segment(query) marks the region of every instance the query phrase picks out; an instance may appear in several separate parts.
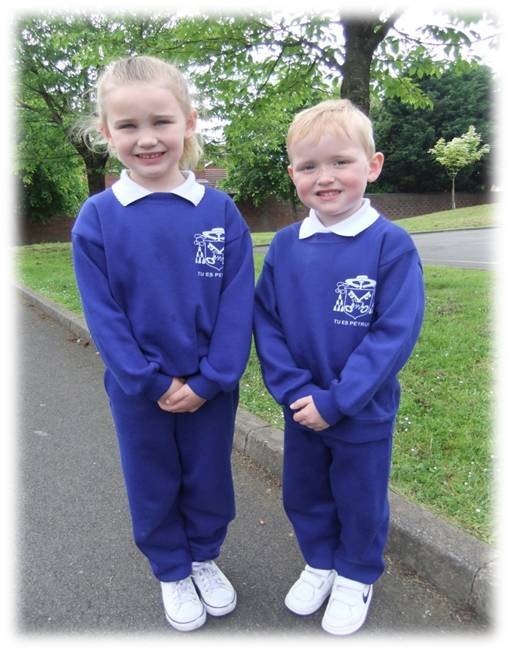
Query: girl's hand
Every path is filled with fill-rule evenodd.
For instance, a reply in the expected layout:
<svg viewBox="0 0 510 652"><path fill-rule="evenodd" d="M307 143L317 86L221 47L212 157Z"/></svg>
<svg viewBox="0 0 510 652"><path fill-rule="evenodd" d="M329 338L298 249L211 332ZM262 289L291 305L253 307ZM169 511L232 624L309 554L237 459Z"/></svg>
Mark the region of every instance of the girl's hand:
<svg viewBox="0 0 510 652"><path fill-rule="evenodd" d="M168 395L160 406L164 410L177 413L194 412L198 410L206 401L206 400L195 393L188 384L183 384L178 390Z"/></svg>
<svg viewBox="0 0 510 652"><path fill-rule="evenodd" d="M166 406L166 400L173 394L181 388L185 383L184 379L179 377L174 377L169 388L157 401L160 408L164 410L168 410Z"/></svg>

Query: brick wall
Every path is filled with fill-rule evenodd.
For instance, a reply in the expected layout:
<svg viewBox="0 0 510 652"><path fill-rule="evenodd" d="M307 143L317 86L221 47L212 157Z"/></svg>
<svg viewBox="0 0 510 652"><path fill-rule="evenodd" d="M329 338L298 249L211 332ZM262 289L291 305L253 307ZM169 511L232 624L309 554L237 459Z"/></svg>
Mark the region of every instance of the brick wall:
<svg viewBox="0 0 510 652"><path fill-rule="evenodd" d="M442 211L450 209L451 197L449 192L439 193L420 194L410 193L392 193L366 194L374 207L391 219L397 219ZM240 201L236 202L252 231L256 232L271 231L277 230L288 224L303 219L309 211L300 205L294 212L290 202L286 202L275 197L271 197L264 201L261 206L256 207L249 201ZM456 206L459 208L489 203L497 200L496 193L475 194L458 192L456 196ZM196 170L197 179L213 187L225 176L225 171L220 168L209 167L204 170ZM118 176L112 175L106 178L107 187L117 180Z"/></svg>
<svg viewBox="0 0 510 652"><path fill-rule="evenodd" d="M447 210L451 208L451 193L445 193L416 194L412 193L392 193L370 194L365 195L371 200L373 206L390 218L395 219L420 215ZM494 200L490 195L494 193L464 193L460 192L455 195L456 203L456 207L460 208L489 203Z"/></svg>
<svg viewBox="0 0 510 652"><path fill-rule="evenodd" d="M450 193L415 194L411 193L382 193L380 194L366 194L373 206L390 219L397 219L442 211L450 209L451 201ZM293 222L300 220L307 215L308 211L302 205L294 213L290 202L282 201L276 198L268 198L260 207L254 207L249 201L238 201L237 204L253 232L273 231ZM489 203L496 200L495 193L480 194L468 193L456 193L456 204L457 208L465 207Z"/></svg>

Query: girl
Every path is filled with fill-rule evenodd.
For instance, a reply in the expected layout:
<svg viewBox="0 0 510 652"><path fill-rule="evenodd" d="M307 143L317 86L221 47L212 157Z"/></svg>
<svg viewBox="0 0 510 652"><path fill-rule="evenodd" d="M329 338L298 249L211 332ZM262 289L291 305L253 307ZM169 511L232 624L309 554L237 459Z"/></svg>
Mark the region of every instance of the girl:
<svg viewBox="0 0 510 652"><path fill-rule="evenodd" d="M185 631L202 626L207 614L221 616L235 609L237 592L212 560L218 556L230 522L234 517L234 497L230 458L238 396L238 382L248 359L251 337L254 276L251 239L246 224L231 199L222 192L198 184L192 172L183 170L194 166L201 152L195 135L196 119L184 78L174 66L154 57L138 56L112 62L98 79L96 117L84 134L99 136L126 168L112 187L85 200L72 231L74 268L88 326L106 368L105 385L117 434L136 544L147 557L161 585L166 618L174 628Z"/></svg>

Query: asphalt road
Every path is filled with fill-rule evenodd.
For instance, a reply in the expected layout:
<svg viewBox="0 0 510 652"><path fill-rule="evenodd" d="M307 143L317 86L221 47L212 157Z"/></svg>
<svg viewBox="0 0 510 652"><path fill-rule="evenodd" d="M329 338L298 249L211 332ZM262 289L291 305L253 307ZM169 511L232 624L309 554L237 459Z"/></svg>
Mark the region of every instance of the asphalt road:
<svg viewBox="0 0 510 652"><path fill-rule="evenodd" d="M465 268L496 270L495 249L495 240L499 231L495 229L467 229L469 230L448 231L418 234L413 234L412 237L420 254L423 264L430 265L441 265Z"/></svg>
<svg viewBox="0 0 510 652"><path fill-rule="evenodd" d="M496 239L499 233L498 229L468 229L466 230L411 234L424 265L441 265L465 268L492 270L496 269L495 253L496 249ZM258 246L253 249L259 252L265 252L268 247Z"/></svg>
<svg viewBox="0 0 510 652"><path fill-rule="evenodd" d="M92 346L85 347L62 327L21 299L17 327L21 344L19 353L18 462L17 549L18 553L17 618L17 638L35 634L58 635L158 634L163 639L209 641L212 634L229 636L255 634L276 636L278 641L298 642L317 635L324 644L335 639L319 628L323 610L306 618L293 615L283 605L284 595L304 565L288 522L282 510L279 483L237 453L233 453L238 514L229 531L219 562L238 590L238 608L225 618L210 618L202 629L184 635L166 625L160 601L159 585L151 575L148 564L131 542L127 503L119 467L116 442L102 384L102 364ZM355 638L390 635L393 642L404 636L455 633L483 643L490 630L471 612L455 605L390 557L385 574L377 584L367 623ZM110 650L115 642L111 637L107 639Z"/></svg>

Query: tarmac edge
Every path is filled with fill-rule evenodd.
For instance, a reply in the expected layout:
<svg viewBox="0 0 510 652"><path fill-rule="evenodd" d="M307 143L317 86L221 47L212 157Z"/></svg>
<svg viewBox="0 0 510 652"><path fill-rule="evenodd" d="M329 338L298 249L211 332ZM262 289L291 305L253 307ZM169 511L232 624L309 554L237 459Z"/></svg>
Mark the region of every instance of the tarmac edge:
<svg viewBox="0 0 510 652"><path fill-rule="evenodd" d="M390 490L390 505L391 517L387 551L454 601L468 605L483 618L490 620L494 610L495 582L497 563L496 549L481 541L423 507ZM280 478L283 458L283 432L242 408L238 408L234 438L234 448L247 456L273 476ZM23 286L15 284L16 290L27 301L64 326L84 343L90 342L91 338L84 319Z"/></svg>

